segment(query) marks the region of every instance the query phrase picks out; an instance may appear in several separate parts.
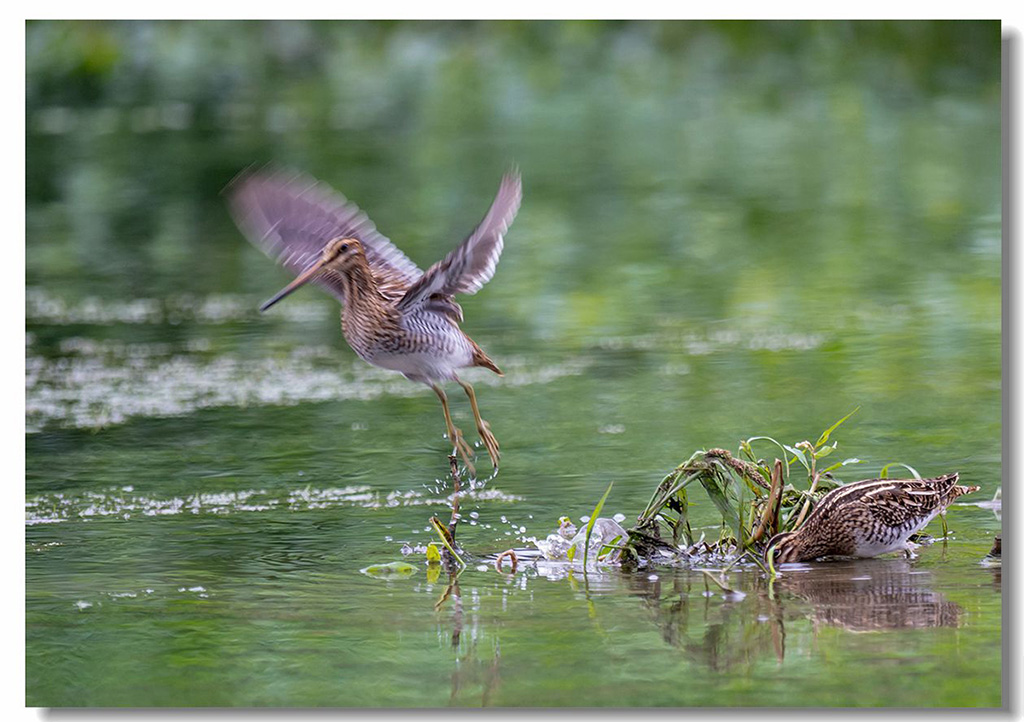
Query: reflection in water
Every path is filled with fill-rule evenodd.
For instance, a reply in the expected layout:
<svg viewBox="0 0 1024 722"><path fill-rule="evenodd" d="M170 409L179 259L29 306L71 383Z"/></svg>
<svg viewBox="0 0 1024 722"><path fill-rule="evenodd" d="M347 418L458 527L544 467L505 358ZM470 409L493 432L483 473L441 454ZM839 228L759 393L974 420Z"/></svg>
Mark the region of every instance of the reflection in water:
<svg viewBox="0 0 1024 722"><path fill-rule="evenodd" d="M812 617L815 623L841 627L853 631L959 626L962 608L923 585L930 578L926 573L915 571L906 559L860 560L819 565L786 573L776 584L776 592L793 594L812 604Z"/></svg>
<svg viewBox="0 0 1024 722"><path fill-rule="evenodd" d="M994 538L992 547L986 556L981 560L980 564L992 570L993 578L992 585L995 590L1001 591L1001 534L997 534Z"/></svg>
<svg viewBox="0 0 1024 722"><path fill-rule="evenodd" d="M451 572L448 577L448 582L442 594L433 607L438 611L442 611L446 605L450 608L450 648L454 657L454 663L451 675L451 688L449 702L454 704L460 701L462 689L478 683L482 688L480 706L490 706L500 683L500 641L494 638L493 656L486 666L479 660L478 653L479 637L476 626L477 619L475 614L468 639L463 639L464 623L464 611L461 587L459 583L459 572ZM464 700L471 703L474 700Z"/></svg>
<svg viewBox="0 0 1024 722"><path fill-rule="evenodd" d="M630 590L642 599L649 615L660 630L665 642L686 652L688 656L715 671L723 671L756 659L772 649L781 661L784 653L784 628L780 617L781 607L770 602L764 589L749 594L740 602L717 598L701 576L680 570L675 572L667 571L664 576L634 577L627 580Z"/></svg>
<svg viewBox="0 0 1024 722"><path fill-rule="evenodd" d="M810 618L816 628L821 624L856 632L936 627L958 627L961 622L962 607L927 587L931 575L914 569L906 559L862 560L809 565L787 570L775 581L772 591L760 575L741 586L748 593L744 599L732 599L707 586L697 575L682 571L662 577L630 577L626 582L634 594L640 597L667 644L685 650L688 656L716 671L724 671L772 655L781 663L785 657L786 627Z"/></svg>

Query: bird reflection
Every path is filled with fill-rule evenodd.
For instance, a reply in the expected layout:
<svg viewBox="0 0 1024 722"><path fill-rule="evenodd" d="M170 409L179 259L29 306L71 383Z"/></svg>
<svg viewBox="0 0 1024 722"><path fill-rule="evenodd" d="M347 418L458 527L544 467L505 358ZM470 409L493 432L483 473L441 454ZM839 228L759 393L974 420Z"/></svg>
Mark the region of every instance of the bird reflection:
<svg viewBox="0 0 1024 722"><path fill-rule="evenodd" d="M962 607L923 585L929 575L914 571L910 563L904 559L881 560L859 560L814 566L806 571L794 570L784 575L776 584L776 591L791 593L812 605L812 618L815 623L845 628L851 631L860 631L959 626Z"/></svg>
<svg viewBox="0 0 1024 722"><path fill-rule="evenodd" d="M652 579L635 575L628 580L631 591L640 598L665 642L684 651L688 656L714 670L723 672L773 655L781 664L786 654L787 626L799 625L810 619L815 630L824 625L856 632L960 626L963 608L927 586L931 576L916 570L906 559L858 560L784 570L771 589L761 574L737 574L729 581L747 596L731 599L714 588L708 589L702 579L691 571L674 570Z"/></svg>

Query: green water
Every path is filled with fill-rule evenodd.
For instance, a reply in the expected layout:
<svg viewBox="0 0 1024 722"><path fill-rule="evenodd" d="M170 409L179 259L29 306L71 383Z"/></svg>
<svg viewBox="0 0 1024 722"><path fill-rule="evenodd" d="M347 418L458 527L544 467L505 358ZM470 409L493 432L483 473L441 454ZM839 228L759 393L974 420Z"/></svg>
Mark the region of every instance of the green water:
<svg viewBox="0 0 1024 722"><path fill-rule="evenodd" d="M786 705L997 706L1001 703L1001 570L979 564L1001 527L999 510L985 505L1001 486L999 23L893 24L430 24L42 23L27 25L26 703L35 706L255 705L328 706ZM218 193L242 167L270 160L297 167L344 191L422 268L443 256L482 216L506 167L519 165L525 194L494 279L476 296L464 297L465 329L507 373L467 372L503 449L501 472L463 499L459 541L478 555L529 545L554 530L559 516L584 517L614 480L603 514L636 518L663 474L695 451L766 433L789 443L811 438L856 406L861 408L836 434L839 458L861 458L841 479L869 478L895 460L930 476L954 470L982 489L948 511L949 539L921 549L920 558L801 565L768 587L752 568L729 573L730 597L690 569L580 572L549 564L507 575L474 561L438 607L449 580L429 574L422 553L431 514L446 517L449 486L442 414L430 390L359 362L339 334L336 301L308 288L262 316L255 309L289 278L240 236ZM359 570L402 558L418 567L412 576L379 580ZM719 522L709 501L695 496L694 518L714 537ZM472 430L468 403L451 388L456 423Z"/></svg>

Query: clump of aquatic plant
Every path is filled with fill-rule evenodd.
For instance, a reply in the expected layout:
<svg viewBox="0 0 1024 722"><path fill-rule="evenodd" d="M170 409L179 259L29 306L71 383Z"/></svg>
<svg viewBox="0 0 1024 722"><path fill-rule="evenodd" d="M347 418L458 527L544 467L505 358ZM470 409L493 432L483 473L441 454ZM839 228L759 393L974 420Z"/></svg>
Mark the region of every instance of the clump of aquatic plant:
<svg viewBox="0 0 1024 722"><path fill-rule="evenodd" d="M634 527L630 529L623 550L625 560L660 556L698 558L704 561L739 557L755 551L750 557L756 561L768 540L777 533L797 529L820 499L838 484L831 473L844 466L859 463L860 459L852 458L829 464L823 461L837 450L838 442L830 440L834 431L854 413L856 409L823 431L813 443L807 439L788 446L768 436L755 436L740 442L738 455L719 448L698 451L662 479ZM696 538L690 523L691 495L695 489L701 489L722 516L722 528L717 540L708 540L704 534ZM780 457L768 463L754 451L764 447L777 449Z"/></svg>

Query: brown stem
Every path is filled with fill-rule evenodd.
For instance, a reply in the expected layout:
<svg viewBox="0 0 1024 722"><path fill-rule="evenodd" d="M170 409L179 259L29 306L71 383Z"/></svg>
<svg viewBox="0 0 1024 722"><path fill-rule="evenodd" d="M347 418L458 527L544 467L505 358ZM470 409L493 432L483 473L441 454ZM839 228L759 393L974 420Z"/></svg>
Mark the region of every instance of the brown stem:
<svg viewBox="0 0 1024 722"><path fill-rule="evenodd" d="M511 573L516 573L518 562L518 558L513 549L509 549L499 554L494 562L495 568L499 573L502 571L502 563L504 559L509 558L511 565Z"/></svg>
<svg viewBox="0 0 1024 722"><path fill-rule="evenodd" d="M461 483L459 473L458 475L457 457L453 454L449 456L450 466L454 489L452 503L452 512L450 521L448 528L454 547L454 542L459 514L459 496Z"/></svg>
<svg viewBox="0 0 1024 722"><path fill-rule="evenodd" d="M775 508L781 499L783 471L782 462L776 459L773 471L771 477L771 483L768 500L763 512L757 528L751 535L750 540L752 542L758 541L765 534L765 529L770 527L771 522L775 513ZM775 526L777 529L777 521Z"/></svg>
<svg viewBox="0 0 1024 722"><path fill-rule="evenodd" d="M808 497L795 523L790 527L794 530L798 529L809 509L812 502L812 497ZM812 496L821 476L815 471L812 482L808 492Z"/></svg>

